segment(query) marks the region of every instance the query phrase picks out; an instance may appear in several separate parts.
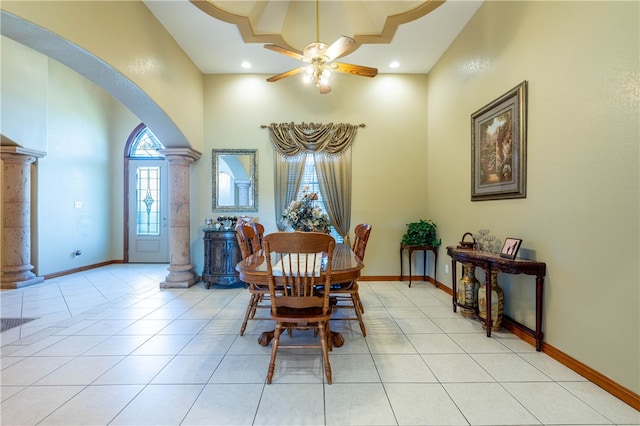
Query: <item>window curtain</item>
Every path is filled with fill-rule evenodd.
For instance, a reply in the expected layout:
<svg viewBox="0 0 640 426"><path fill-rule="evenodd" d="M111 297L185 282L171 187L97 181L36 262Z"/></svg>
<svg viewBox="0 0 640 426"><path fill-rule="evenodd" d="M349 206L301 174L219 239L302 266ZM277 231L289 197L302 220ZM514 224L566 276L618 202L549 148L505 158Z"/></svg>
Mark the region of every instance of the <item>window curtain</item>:
<svg viewBox="0 0 640 426"><path fill-rule="evenodd" d="M276 225L279 231L284 231L286 227L282 220L282 215L285 208L293 201L297 194L299 189L305 165L305 155L300 155L289 157L276 155L275 166L275 205Z"/></svg>
<svg viewBox="0 0 640 426"><path fill-rule="evenodd" d="M351 201L351 146L359 128L365 124L355 125L350 124L282 123L261 126L268 129L270 139L276 151L275 162L276 177L275 182L276 221L280 230L284 229L281 219L284 210L298 193L304 164L305 153L313 153L320 188L324 197L328 215L337 231L343 238L346 243L350 245L348 234L350 227Z"/></svg>
<svg viewBox="0 0 640 426"><path fill-rule="evenodd" d="M314 153L314 159L319 186L325 199L325 207L335 229L343 238L346 244L351 245L348 235L350 228L351 206L351 149L348 149L339 156L330 156L323 153Z"/></svg>

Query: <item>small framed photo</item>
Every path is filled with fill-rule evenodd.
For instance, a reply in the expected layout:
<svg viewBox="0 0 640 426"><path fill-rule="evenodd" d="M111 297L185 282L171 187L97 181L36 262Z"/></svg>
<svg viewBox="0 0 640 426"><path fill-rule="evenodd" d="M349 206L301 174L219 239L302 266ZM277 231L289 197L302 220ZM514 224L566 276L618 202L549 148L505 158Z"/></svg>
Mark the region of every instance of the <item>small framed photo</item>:
<svg viewBox="0 0 640 426"><path fill-rule="evenodd" d="M501 257L509 259L515 259L518 251L522 242L522 239L511 238L507 238L505 241L500 254Z"/></svg>

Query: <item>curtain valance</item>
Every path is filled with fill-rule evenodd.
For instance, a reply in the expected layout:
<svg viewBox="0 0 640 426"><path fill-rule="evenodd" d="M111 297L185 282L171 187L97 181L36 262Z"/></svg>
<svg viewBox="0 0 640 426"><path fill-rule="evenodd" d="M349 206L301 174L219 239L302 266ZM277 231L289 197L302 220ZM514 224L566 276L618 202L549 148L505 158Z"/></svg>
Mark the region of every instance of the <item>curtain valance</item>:
<svg viewBox="0 0 640 426"><path fill-rule="evenodd" d="M277 152L283 156L290 157L298 156L304 153L318 153L322 152L326 155L340 155L352 145L359 127L365 127L365 124L354 125L341 123L337 124L331 123L326 124L314 123L303 123L299 124L289 123L273 123L269 125L263 125L260 127L269 129L269 137Z"/></svg>

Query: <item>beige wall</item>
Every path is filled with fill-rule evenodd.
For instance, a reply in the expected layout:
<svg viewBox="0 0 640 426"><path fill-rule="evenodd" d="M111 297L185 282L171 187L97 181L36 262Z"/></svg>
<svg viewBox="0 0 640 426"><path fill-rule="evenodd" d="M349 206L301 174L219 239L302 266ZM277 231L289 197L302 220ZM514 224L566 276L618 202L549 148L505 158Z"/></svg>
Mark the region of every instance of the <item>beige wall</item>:
<svg viewBox="0 0 640 426"><path fill-rule="evenodd" d="M142 1L1 1L3 25L2 33L54 58L82 74L109 92L139 116L161 138L166 147L190 147L197 150L202 149L202 74L167 31L160 24ZM67 40L76 46L69 45Z"/></svg>
<svg viewBox="0 0 640 426"><path fill-rule="evenodd" d="M428 203L423 190L427 175L425 160L427 150L426 137L426 92L427 77L423 75L381 75L372 80L349 75L337 75L333 83L333 91L327 95L320 95L314 87L305 87L300 78L290 78L274 83L265 83L266 75L206 75L205 80L205 146L202 158L192 166L194 171L192 201L192 261L197 265L196 272L201 272L203 255L201 231L205 218L220 215L211 211L211 150L225 148L258 149L259 163L259 212L253 214L265 225L268 232L276 230L273 201L273 149L266 130L259 125L275 122L340 122L367 125L358 131L353 147L353 192L351 226L367 221L373 225L367 256L366 276L399 275L399 242L406 229L405 224L425 217Z"/></svg>
<svg viewBox="0 0 640 426"><path fill-rule="evenodd" d="M544 329L546 342L639 394L640 390L639 159L639 2L486 2L429 75L429 141L426 188L429 205L428 213L436 222L446 245L456 244L464 232L487 228L500 239L510 236L523 239L523 249L538 260L546 262ZM527 199L470 202L470 115L525 79L529 82ZM510 315L534 327L534 280L500 275L507 296L505 308Z"/></svg>

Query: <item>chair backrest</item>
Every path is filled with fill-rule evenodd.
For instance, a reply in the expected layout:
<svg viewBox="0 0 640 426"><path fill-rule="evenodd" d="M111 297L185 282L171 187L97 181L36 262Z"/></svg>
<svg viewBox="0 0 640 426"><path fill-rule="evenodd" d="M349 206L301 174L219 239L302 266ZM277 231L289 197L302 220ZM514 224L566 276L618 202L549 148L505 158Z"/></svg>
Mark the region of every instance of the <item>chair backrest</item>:
<svg viewBox="0 0 640 426"><path fill-rule="evenodd" d="M333 254L335 246L335 239L328 234L315 232L277 232L264 236L263 243L264 254L267 264L267 273L273 314L278 315L278 308L284 307L291 308L321 308L323 316L329 312L329 300ZM318 292L318 288L324 291Z"/></svg>
<svg viewBox="0 0 640 426"><path fill-rule="evenodd" d="M259 223L255 222L251 222L254 231L257 236L259 243L259 248L263 247L262 246L262 241L264 236L264 232L265 230L263 225Z"/></svg>
<svg viewBox="0 0 640 426"><path fill-rule="evenodd" d="M236 235L243 259L261 249L261 238L256 234L256 230L252 223L245 222L243 221L238 224L236 228ZM264 228L261 224L262 232L264 232Z"/></svg>
<svg viewBox="0 0 640 426"><path fill-rule="evenodd" d="M360 260L364 260L367 244L370 234L372 228L371 225L365 223L363 224L359 224L355 227L354 232L355 236L353 244L352 249L356 255Z"/></svg>

